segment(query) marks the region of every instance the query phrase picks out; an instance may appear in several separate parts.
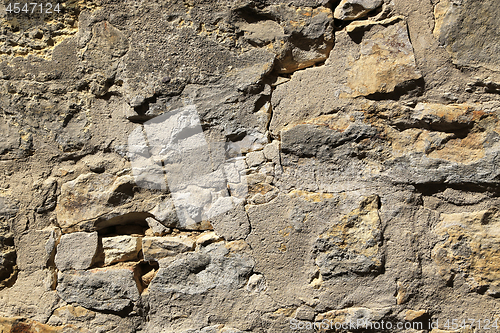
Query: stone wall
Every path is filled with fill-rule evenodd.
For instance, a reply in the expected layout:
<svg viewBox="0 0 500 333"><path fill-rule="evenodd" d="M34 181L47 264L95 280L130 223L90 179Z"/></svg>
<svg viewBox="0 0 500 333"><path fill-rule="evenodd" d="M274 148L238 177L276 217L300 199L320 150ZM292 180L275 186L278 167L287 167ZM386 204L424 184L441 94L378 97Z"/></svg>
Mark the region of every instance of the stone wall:
<svg viewBox="0 0 500 333"><path fill-rule="evenodd" d="M7 0L0 5L0 332L142 332L146 333L315 332L314 323L383 322L392 324L378 331L427 332L479 332L477 320L494 324L499 315L500 275L500 95L500 3L495 0L286 0L61 1L59 14L10 14ZM452 327L452 319L467 320L467 327ZM371 330L346 326L337 331L363 332ZM319 331L336 331L322 326Z"/></svg>

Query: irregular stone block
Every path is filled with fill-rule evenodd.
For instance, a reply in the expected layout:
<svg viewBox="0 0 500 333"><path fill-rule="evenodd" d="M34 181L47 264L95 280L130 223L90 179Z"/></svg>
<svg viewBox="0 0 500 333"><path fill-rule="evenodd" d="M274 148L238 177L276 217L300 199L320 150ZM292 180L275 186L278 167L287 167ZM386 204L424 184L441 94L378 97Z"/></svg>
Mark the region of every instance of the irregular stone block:
<svg viewBox="0 0 500 333"><path fill-rule="evenodd" d="M277 135L283 129L323 115L334 113L346 105L355 103L351 98L361 96L369 96L375 94L402 94L406 93L404 86L409 83L418 81L422 76L416 65L413 49L408 36L406 24L402 22L397 22L386 27L377 25L366 31L361 41L354 41L346 31L339 31L336 36L336 44L324 66L307 69L292 74L291 80L276 87L271 99L273 110L273 117L270 123L270 131Z"/></svg>
<svg viewBox="0 0 500 333"><path fill-rule="evenodd" d="M498 270L498 263L500 259L500 211L495 207L487 210L472 212L441 214L441 220L433 231L444 238L432 249L432 257L439 268L439 272L447 282L455 276L450 272L455 271L465 276L467 282L475 291L480 292L485 291L496 298L500 295L500 274Z"/></svg>
<svg viewBox="0 0 500 333"><path fill-rule="evenodd" d="M383 0L342 0L336 8L334 12L334 18L342 20L353 20L367 16L369 12L373 11L379 7L383 4Z"/></svg>
<svg viewBox="0 0 500 333"><path fill-rule="evenodd" d="M40 270L46 267L50 259L53 258L53 248L54 242L52 238L52 231L48 230L31 230L20 237L19 241L16 245L17 249L17 264L19 269L29 271L36 270ZM76 254L78 250L76 248L72 255Z"/></svg>
<svg viewBox="0 0 500 333"><path fill-rule="evenodd" d="M165 227L165 226L156 220L150 217L146 218L146 221L151 229L151 230L155 236L162 236L169 232L170 230L170 228Z"/></svg>
<svg viewBox="0 0 500 333"><path fill-rule="evenodd" d="M499 51L500 39L499 35L491 32L500 30L500 22L495 15L490 14L497 13L500 9L500 3L495 0L489 0L479 1L469 0L459 1L441 0L435 5L434 12L435 22L434 35L450 54L454 63L460 66L483 67L496 71L500 71L500 53Z"/></svg>
<svg viewBox="0 0 500 333"><path fill-rule="evenodd" d="M311 66L326 59L334 44L333 25L333 14L329 8L321 7L315 8L297 7L281 4L269 6L261 11L256 11L257 15L262 15L272 19L270 19L254 23L240 23L236 25L245 33L244 38L253 45L267 48L271 52L275 53L277 58L275 70L281 73L288 73Z"/></svg>
<svg viewBox="0 0 500 333"><path fill-rule="evenodd" d="M243 204L239 204L234 208L216 217L211 220L214 230L216 234L222 236L225 240L229 241L246 238L246 237L250 231L250 226L248 218Z"/></svg>
<svg viewBox="0 0 500 333"><path fill-rule="evenodd" d="M57 293L63 300L69 303L76 303L86 308L101 311L107 311L120 312L130 308L140 297L137 285L132 270L126 269L98 269L90 271L82 271L71 273L58 272L58 276Z"/></svg>
<svg viewBox="0 0 500 333"><path fill-rule="evenodd" d="M377 194L366 198L360 203L360 207L349 214L343 217L341 221L319 236L315 243L313 250L313 255L324 280L341 275L357 273L362 274L370 273L375 274L379 273L383 266L382 232L380 219L378 212L380 202Z"/></svg>
<svg viewBox="0 0 500 333"><path fill-rule="evenodd" d="M190 295L203 293L210 289L216 288L235 289L241 288L246 283L248 275L251 273L254 263L253 259L246 255L228 253L230 252L222 243L214 243L204 248L199 252L187 253L181 254L173 261L160 261L160 269L148 288L151 293L161 293L176 292Z"/></svg>
<svg viewBox="0 0 500 333"><path fill-rule="evenodd" d="M133 188L135 184L134 178L129 175L118 177L105 173L98 174L93 173L79 175L75 180L64 183L61 187L61 193L58 199L56 210L58 222L64 232L81 231L91 231L112 225L125 224L129 220L136 220L147 218L147 213L138 213L148 211L152 209L159 199L153 198L150 200L138 199L134 199L134 193Z"/></svg>
<svg viewBox="0 0 500 333"><path fill-rule="evenodd" d="M264 276L260 274L253 274L249 279L247 284L246 286L246 290L250 292L254 292L258 293L265 290L267 288Z"/></svg>
<svg viewBox="0 0 500 333"><path fill-rule="evenodd" d="M314 320L319 322L325 320L330 321L334 323L343 323L348 322L357 323L358 321L369 322L376 322L382 320L385 316L391 312L391 308L387 308L373 309L361 307L354 307L340 310L332 310L325 313L318 314Z"/></svg>
<svg viewBox="0 0 500 333"><path fill-rule="evenodd" d="M196 244L199 245L204 246L214 242L216 242L222 239L220 236L219 236L214 232L208 232L203 234L198 238L196 240Z"/></svg>
<svg viewBox="0 0 500 333"><path fill-rule="evenodd" d="M74 232L76 233L66 234L61 236L60 242L57 247L57 252L55 258L56 267L61 271L70 270L68 269L82 270L90 268L94 262L98 248L98 233L96 232L89 233L83 232Z"/></svg>
<svg viewBox="0 0 500 333"><path fill-rule="evenodd" d="M28 319L21 317L12 317L8 318L4 317L0 317L0 332L5 332L34 333L66 333L89 332L85 329L79 329L72 325L53 326L44 324L37 321Z"/></svg>
<svg viewBox="0 0 500 333"><path fill-rule="evenodd" d="M144 237L142 240L142 249L145 262L146 261L159 260L166 257L173 256L183 252L190 251L194 249L195 241L189 238L185 237Z"/></svg>
<svg viewBox="0 0 500 333"><path fill-rule="evenodd" d="M265 158L263 152L261 151L254 151L256 152L251 152L249 153L245 156L246 162L249 167L254 167L264 163L265 162Z"/></svg>
<svg viewBox="0 0 500 333"><path fill-rule="evenodd" d="M120 236L110 237L102 237L102 244L105 257L104 262L105 265L109 265L114 263L119 262L137 259L138 254L141 249L141 237L136 237L125 235Z"/></svg>

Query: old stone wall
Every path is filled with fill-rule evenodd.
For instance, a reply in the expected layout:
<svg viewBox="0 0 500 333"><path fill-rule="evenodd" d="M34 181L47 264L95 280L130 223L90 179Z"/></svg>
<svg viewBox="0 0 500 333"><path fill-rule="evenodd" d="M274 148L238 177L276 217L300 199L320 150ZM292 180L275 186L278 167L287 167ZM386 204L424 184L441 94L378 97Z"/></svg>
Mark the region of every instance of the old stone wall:
<svg viewBox="0 0 500 333"><path fill-rule="evenodd" d="M62 1L38 7L15 13L13 1L2 0L0 10L0 332L228 333L233 332L477 332L498 327L500 288L500 209L500 3L496 0L223 0L87 0ZM361 326L369 322L384 326Z"/></svg>

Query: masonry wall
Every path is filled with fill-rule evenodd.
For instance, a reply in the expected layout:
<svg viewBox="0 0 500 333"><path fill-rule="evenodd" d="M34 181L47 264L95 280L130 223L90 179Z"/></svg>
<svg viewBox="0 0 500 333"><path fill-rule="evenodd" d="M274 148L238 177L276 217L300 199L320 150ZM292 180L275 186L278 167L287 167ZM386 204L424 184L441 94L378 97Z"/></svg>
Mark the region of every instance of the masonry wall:
<svg viewBox="0 0 500 333"><path fill-rule="evenodd" d="M59 2L59 12L41 13L11 12L13 3L4 0L0 7L0 332L314 332L393 332L476 332L496 329L500 292L500 168L500 36L500 4L495 0L398 0L128 1L96 0Z"/></svg>

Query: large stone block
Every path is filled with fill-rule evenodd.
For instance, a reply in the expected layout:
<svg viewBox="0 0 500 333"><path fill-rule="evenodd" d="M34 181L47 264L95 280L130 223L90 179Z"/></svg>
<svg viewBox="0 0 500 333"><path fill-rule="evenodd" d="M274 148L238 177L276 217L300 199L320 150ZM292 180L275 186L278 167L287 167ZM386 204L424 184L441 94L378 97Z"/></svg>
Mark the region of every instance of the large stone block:
<svg viewBox="0 0 500 333"><path fill-rule="evenodd" d="M382 245L382 227L380 218L378 212L380 200L376 194L366 198L360 203L360 207L344 217L339 223L333 225L324 233L319 236L314 245L313 254L323 279L327 279L342 275L353 274L365 274L370 273L375 274L380 273L383 267L383 263L384 251Z"/></svg>
<svg viewBox="0 0 500 333"><path fill-rule="evenodd" d="M444 279L451 282L456 273L463 275L472 289L478 292L486 292L496 298L500 295L500 275L499 271L500 251L499 241L500 237L500 211L495 207L490 209L472 212L442 214L440 223L435 227L434 232L442 237L440 241L434 248L432 252L433 259L438 266L440 273Z"/></svg>
<svg viewBox="0 0 500 333"><path fill-rule="evenodd" d="M434 14L436 23L434 29L434 34L441 44L445 46L452 58L454 63L460 66L479 67L484 67L496 71L500 71L500 36L496 33L492 33L500 30L500 23L495 15L500 9L500 3L495 0L486 0L482 1L466 0L462 1L440 0L435 6Z"/></svg>
<svg viewBox="0 0 500 333"><path fill-rule="evenodd" d="M133 271L128 269L97 269L92 271L79 271L72 273L67 273L59 272L58 277L57 292L62 299L69 303L76 303L86 308L101 311L105 311L120 312L124 310L130 310L134 302L138 301L140 297L137 285L134 279Z"/></svg>
<svg viewBox="0 0 500 333"><path fill-rule="evenodd" d="M59 243L57 247L57 252L55 258L55 263L57 268L62 271L73 269L76 270L83 270L91 267L96 257L98 248L98 236L97 232L88 233L84 232L77 232L74 233L62 235Z"/></svg>
<svg viewBox="0 0 500 333"><path fill-rule="evenodd" d="M207 246L196 252L181 254L172 261L160 261L160 269L154 279L152 280L148 289L150 293L162 293L175 292L192 295L203 293L213 288L230 289L237 289L244 286L248 277L252 271L254 264L253 259L246 255L231 253L222 243L215 243Z"/></svg>

